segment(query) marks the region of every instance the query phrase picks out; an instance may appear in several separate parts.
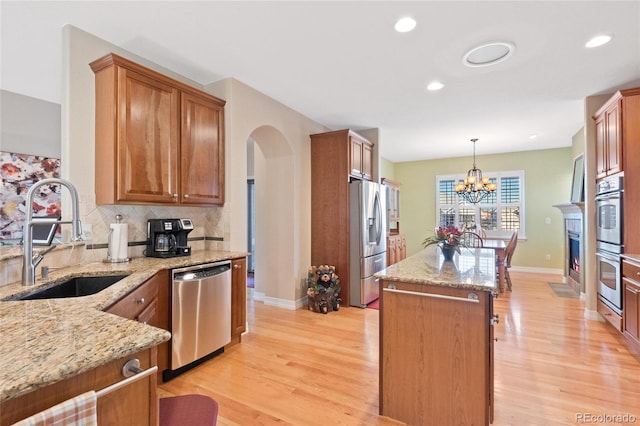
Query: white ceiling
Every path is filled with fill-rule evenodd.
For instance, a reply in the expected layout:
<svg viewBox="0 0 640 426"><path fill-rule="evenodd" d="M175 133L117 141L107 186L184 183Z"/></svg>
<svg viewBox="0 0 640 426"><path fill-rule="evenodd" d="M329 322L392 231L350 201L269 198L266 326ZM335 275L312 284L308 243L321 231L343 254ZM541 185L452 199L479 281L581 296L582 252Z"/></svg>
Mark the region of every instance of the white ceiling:
<svg viewBox="0 0 640 426"><path fill-rule="evenodd" d="M205 85L232 76L329 128L380 129L382 138L381 154L392 162L472 155L471 138L478 138L477 155L570 146L572 137L584 124L583 100L586 96L612 92L618 88L640 86L640 1L496 1L420 1L279 2L209 1L184 2L154 1L128 2L2 1L0 6L1 32L1 89L59 103L61 96L61 28L68 23ZM462 65L461 58L467 50L485 42L501 40L517 45L512 58L489 68L469 68ZM396 19L409 15L417 20L417 28L411 33L396 33L393 28ZM599 33L613 34L613 42L595 49L584 48L585 41ZM440 92L427 92L426 85L436 78L447 85Z"/></svg>

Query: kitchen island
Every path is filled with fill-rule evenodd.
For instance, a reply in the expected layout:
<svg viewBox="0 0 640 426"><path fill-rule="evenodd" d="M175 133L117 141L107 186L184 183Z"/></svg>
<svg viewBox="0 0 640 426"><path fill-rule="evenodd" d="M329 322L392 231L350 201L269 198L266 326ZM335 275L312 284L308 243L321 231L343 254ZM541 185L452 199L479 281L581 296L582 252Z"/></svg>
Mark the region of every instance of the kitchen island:
<svg viewBox="0 0 640 426"><path fill-rule="evenodd" d="M54 270L46 281L39 279L34 286L25 287L18 282L0 287L0 420L8 417L9 411L14 409L12 401L22 398L84 375L92 375L94 370L142 353L147 359L141 359L143 370L156 364L154 347L170 339L171 335L168 331L107 313L103 311L161 271L223 260L244 258L248 253L204 250L194 253L190 256L164 259L158 258L135 258L126 263L111 263L97 262ZM83 276L110 275L115 274L128 275L123 279L94 295L71 298L20 301L11 299L51 286L70 277ZM155 398L155 379L151 385L152 394Z"/></svg>
<svg viewBox="0 0 640 426"><path fill-rule="evenodd" d="M380 414L414 425L459 424L472 425L488 425L493 419L493 325L496 320L493 314L493 298L497 293L495 251L490 249L462 249L460 254L456 254L453 261L445 261L438 247L430 247L376 274L380 284Z"/></svg>

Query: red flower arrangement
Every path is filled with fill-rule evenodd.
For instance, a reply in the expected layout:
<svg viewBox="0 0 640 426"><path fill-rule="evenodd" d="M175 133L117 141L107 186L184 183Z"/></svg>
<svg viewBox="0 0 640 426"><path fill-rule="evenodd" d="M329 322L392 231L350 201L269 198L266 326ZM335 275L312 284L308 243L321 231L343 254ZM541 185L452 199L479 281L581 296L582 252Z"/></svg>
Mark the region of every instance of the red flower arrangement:
<svg viewBox="0 0 640 426"><path fill-rule="evenodd" d="M434 235L427 237L422 243L425 248L431 245L437 244L442 248L454 248L456 252L460 253L460 247L465 245L462 235L464 231L453 226L447 227L436 227Z"/></svg>

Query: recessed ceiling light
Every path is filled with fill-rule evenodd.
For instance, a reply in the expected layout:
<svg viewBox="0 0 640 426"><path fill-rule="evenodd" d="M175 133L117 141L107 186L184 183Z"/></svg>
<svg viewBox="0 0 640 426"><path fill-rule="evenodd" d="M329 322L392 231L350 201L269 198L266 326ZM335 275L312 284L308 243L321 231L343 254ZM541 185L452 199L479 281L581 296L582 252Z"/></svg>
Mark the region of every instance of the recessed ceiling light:
<svg viewBox="0 0 640 426"><path fill-rule="evenodd" d="M444 85L442 82L438 81L433 81L427 85L427 90L432 91L436 91L441 89L445 86Z"/></svg>
<svg viewBox="0 0 640 426"><path fill-rule="evenodd" d="M405 17L398 20L395 25L395 30L402 33L411 31L415 28L417 24L415 20L414 19L409 17Z"/></svg>
<svg viewBox="0 0 640 426"><path fill-rule="evenodd" d="M536 134L531 134L529 137L529 139L533 140L537 138L539 136Z"/></svg>
<svg viewBox="0 0 640 426"><path fill-rule="evenodd" d="M510 57L515 49L515 44L508 42L491 42L476 47L468 51L462 58L464 65L471 67L481 67L493 65L503 61Z"/></svg>
<svg viewBox="0 0 640 426"><path fill-rule="evenodd" d="M598 47L603 45L611 41L612 37L613 36L607 35L600 35L594 37L588 41L585 45L585 47L589 48Z"/></svg>

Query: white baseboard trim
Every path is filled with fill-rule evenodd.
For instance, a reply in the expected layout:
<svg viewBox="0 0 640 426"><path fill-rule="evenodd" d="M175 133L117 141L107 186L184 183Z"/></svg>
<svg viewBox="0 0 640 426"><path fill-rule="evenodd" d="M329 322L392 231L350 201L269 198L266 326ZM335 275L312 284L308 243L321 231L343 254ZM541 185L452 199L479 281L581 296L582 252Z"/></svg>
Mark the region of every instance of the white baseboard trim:
<svg viewBox="0 0 640 426"><path fill-rule="evenodd" d="M308 303L308 298L306 295L302 298L298 299L294 301L286 299L277 298L271 297L266 296L264 292L258 292L253 289L253 300L255 301L264 303L266 305L290 310L294 310L306 307Z"/></svg>
<svg viewBox="0 0 640 426"><path fill-rule="evenodd" d="M563 275L564 273L563 269L547 268L530 267L514 266L510 268L511 271L524 272L538 273L551 274Z"/></svg>
<svg viewBox="0 0 640 426"><path fill-rule="evenodd" d="M301 300L294 301L292 300L283 299L264 296L263 303L268 306L272 306L276 307L290 310L294 310L298 309L302 307Z"/></svg>

